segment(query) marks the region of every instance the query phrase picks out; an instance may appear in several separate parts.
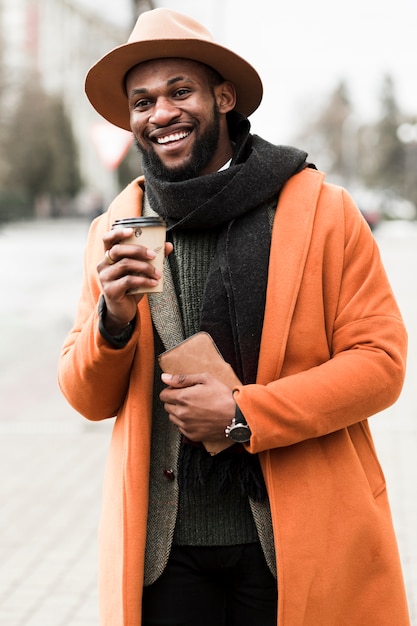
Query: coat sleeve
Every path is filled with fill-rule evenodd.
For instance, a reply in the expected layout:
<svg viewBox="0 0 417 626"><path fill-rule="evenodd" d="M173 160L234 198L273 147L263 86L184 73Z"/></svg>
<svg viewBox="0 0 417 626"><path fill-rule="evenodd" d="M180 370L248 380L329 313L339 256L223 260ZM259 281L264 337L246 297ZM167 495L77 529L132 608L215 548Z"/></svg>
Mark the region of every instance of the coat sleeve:
<svg viewBox="0 0 417 626"><path fill-rule="evenodd" d="M87 418L93 420L99 420L115 416L123 403L128 388L131 371L140 342L141 350L150 352L149 357L153 359L153 344L151 340L142 337L143 326L148 317L145 297L140 303L134 332L128 344L123 349L115 349L102 337L99 330L98 304L101 293L96 267L103 254L102 236L109 229L113 218L110 211L96 219L90 227L85 253L83 283L74 325L64 343L59 361L58 372L58 381L62 392L73 408Z"/></svg>
<svg viewBox="0 0 417 626"><path fill-rule="evenodd" d="M312 438L320 437L359 422L391 405L399 396L404 381L407 340L405 327L382 263L375 239L349 195L342 189L325 186L315 218L311 240L295 307L291 314L282 367L275 379L259 384L240 387L234 395L253 432L249 451L255 452L294 444ZM291 253L290 248L278 251L280 259ZM279 308L279 297L269 305ZM276 346L276 353L280 353L280 346Z"/></svg>

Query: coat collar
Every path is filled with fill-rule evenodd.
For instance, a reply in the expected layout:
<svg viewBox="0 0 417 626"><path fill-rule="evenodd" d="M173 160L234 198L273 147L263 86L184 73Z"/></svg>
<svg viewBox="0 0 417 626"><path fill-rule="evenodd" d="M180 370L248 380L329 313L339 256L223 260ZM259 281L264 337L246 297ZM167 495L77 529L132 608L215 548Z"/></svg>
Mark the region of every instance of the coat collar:
<svg viewBox="0 0 417 626"><path fill-rule="evenodd" d="M288 335L300 287L311 239L317 203L325 175L317 170L306 168L288 180L281 192L273 227L264 320L257 379L258 383L263 384L278 379L283 365Z"/></svg>
<svg viewBox="0 0 417 626"><path fill-rule="evenodd" d="M304 170L290 178L284 186L281 192L273 227L266 302L257 383L263 384L279 378L284 360L286 345L311 239L317 203L325 176L322 172L306 167ZM164 291L159 294L148 294L148 300L154 325L166 350L173 347L184 339L180 310L169 265L166 259L164 266ZM113 208L119 217L130 215L151 214L152 209L148 206L144 192L144 178L140 177L131 183L115 200ZM276 359L277 346L280 345L278 362ZM302 212L302 216L296 216L295 211Z"/></svg>

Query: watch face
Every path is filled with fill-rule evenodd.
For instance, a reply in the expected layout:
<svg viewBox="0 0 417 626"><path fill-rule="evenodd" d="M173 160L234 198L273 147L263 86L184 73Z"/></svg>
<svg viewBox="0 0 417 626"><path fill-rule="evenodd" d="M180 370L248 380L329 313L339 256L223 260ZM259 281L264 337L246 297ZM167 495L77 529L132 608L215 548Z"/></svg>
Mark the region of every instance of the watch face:
<svg viewBox="0 0 417 626"><path fill-rule="evenodd" d="M248 442L251 434L249 426L245 424L238 424L231 427L228 436L231 440L237 442L241 443Z"/></svg>

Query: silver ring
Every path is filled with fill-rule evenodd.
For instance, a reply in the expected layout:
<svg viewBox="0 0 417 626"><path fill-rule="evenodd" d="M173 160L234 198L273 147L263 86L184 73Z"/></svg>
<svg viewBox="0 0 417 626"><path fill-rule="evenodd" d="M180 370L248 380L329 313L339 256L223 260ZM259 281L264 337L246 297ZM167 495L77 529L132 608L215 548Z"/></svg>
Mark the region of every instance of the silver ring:
<svg viewBox="0 0 417 626"><path fill-rule="evenodd" d="M107 261L109 265L116 263L116 261L112 258L110 254L110 250L106 250L105 252L105 256Z"/></svg>

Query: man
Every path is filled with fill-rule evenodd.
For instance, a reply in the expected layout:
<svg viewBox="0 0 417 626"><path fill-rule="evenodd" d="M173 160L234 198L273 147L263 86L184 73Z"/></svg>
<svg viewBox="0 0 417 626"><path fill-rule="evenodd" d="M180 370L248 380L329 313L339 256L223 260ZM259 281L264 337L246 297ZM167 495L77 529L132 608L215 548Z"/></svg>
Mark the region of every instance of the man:
<svg viewBox="0 0 417 626"><path fill-rule="evenodd" d="M142 13L127 44L113 50L90 69L85 90L94 107L109 121L133 132L143 160L144 176L132 182L91 226L86 252L84 285L75 325L63 347L58 378L64 394L76 409L92 421L116 416L105 480L103 513L100 530L100 593L101 623L107 626L165 624L179 625L328 626L402 626L409 623L400 565L385 486L366 419L394 402L401 391L405 369L406 331L384 271L373 236L350 197L343 189L324 183L324 175L306 163L306 153L290 147L274 146L251 133L247 118L261 102L262 84L256 71L242 58L214 42L210 34L194 20L164 8ZM157 356L201 330L209 333L241 382L232 388L205 371L193 374L160 374ZM116 219L141 215L161 215L168 224L163 294L129 295L131 287L153 288L162 277L151 264L155 252L125 243L132 230L110 229Z"/></svg>

